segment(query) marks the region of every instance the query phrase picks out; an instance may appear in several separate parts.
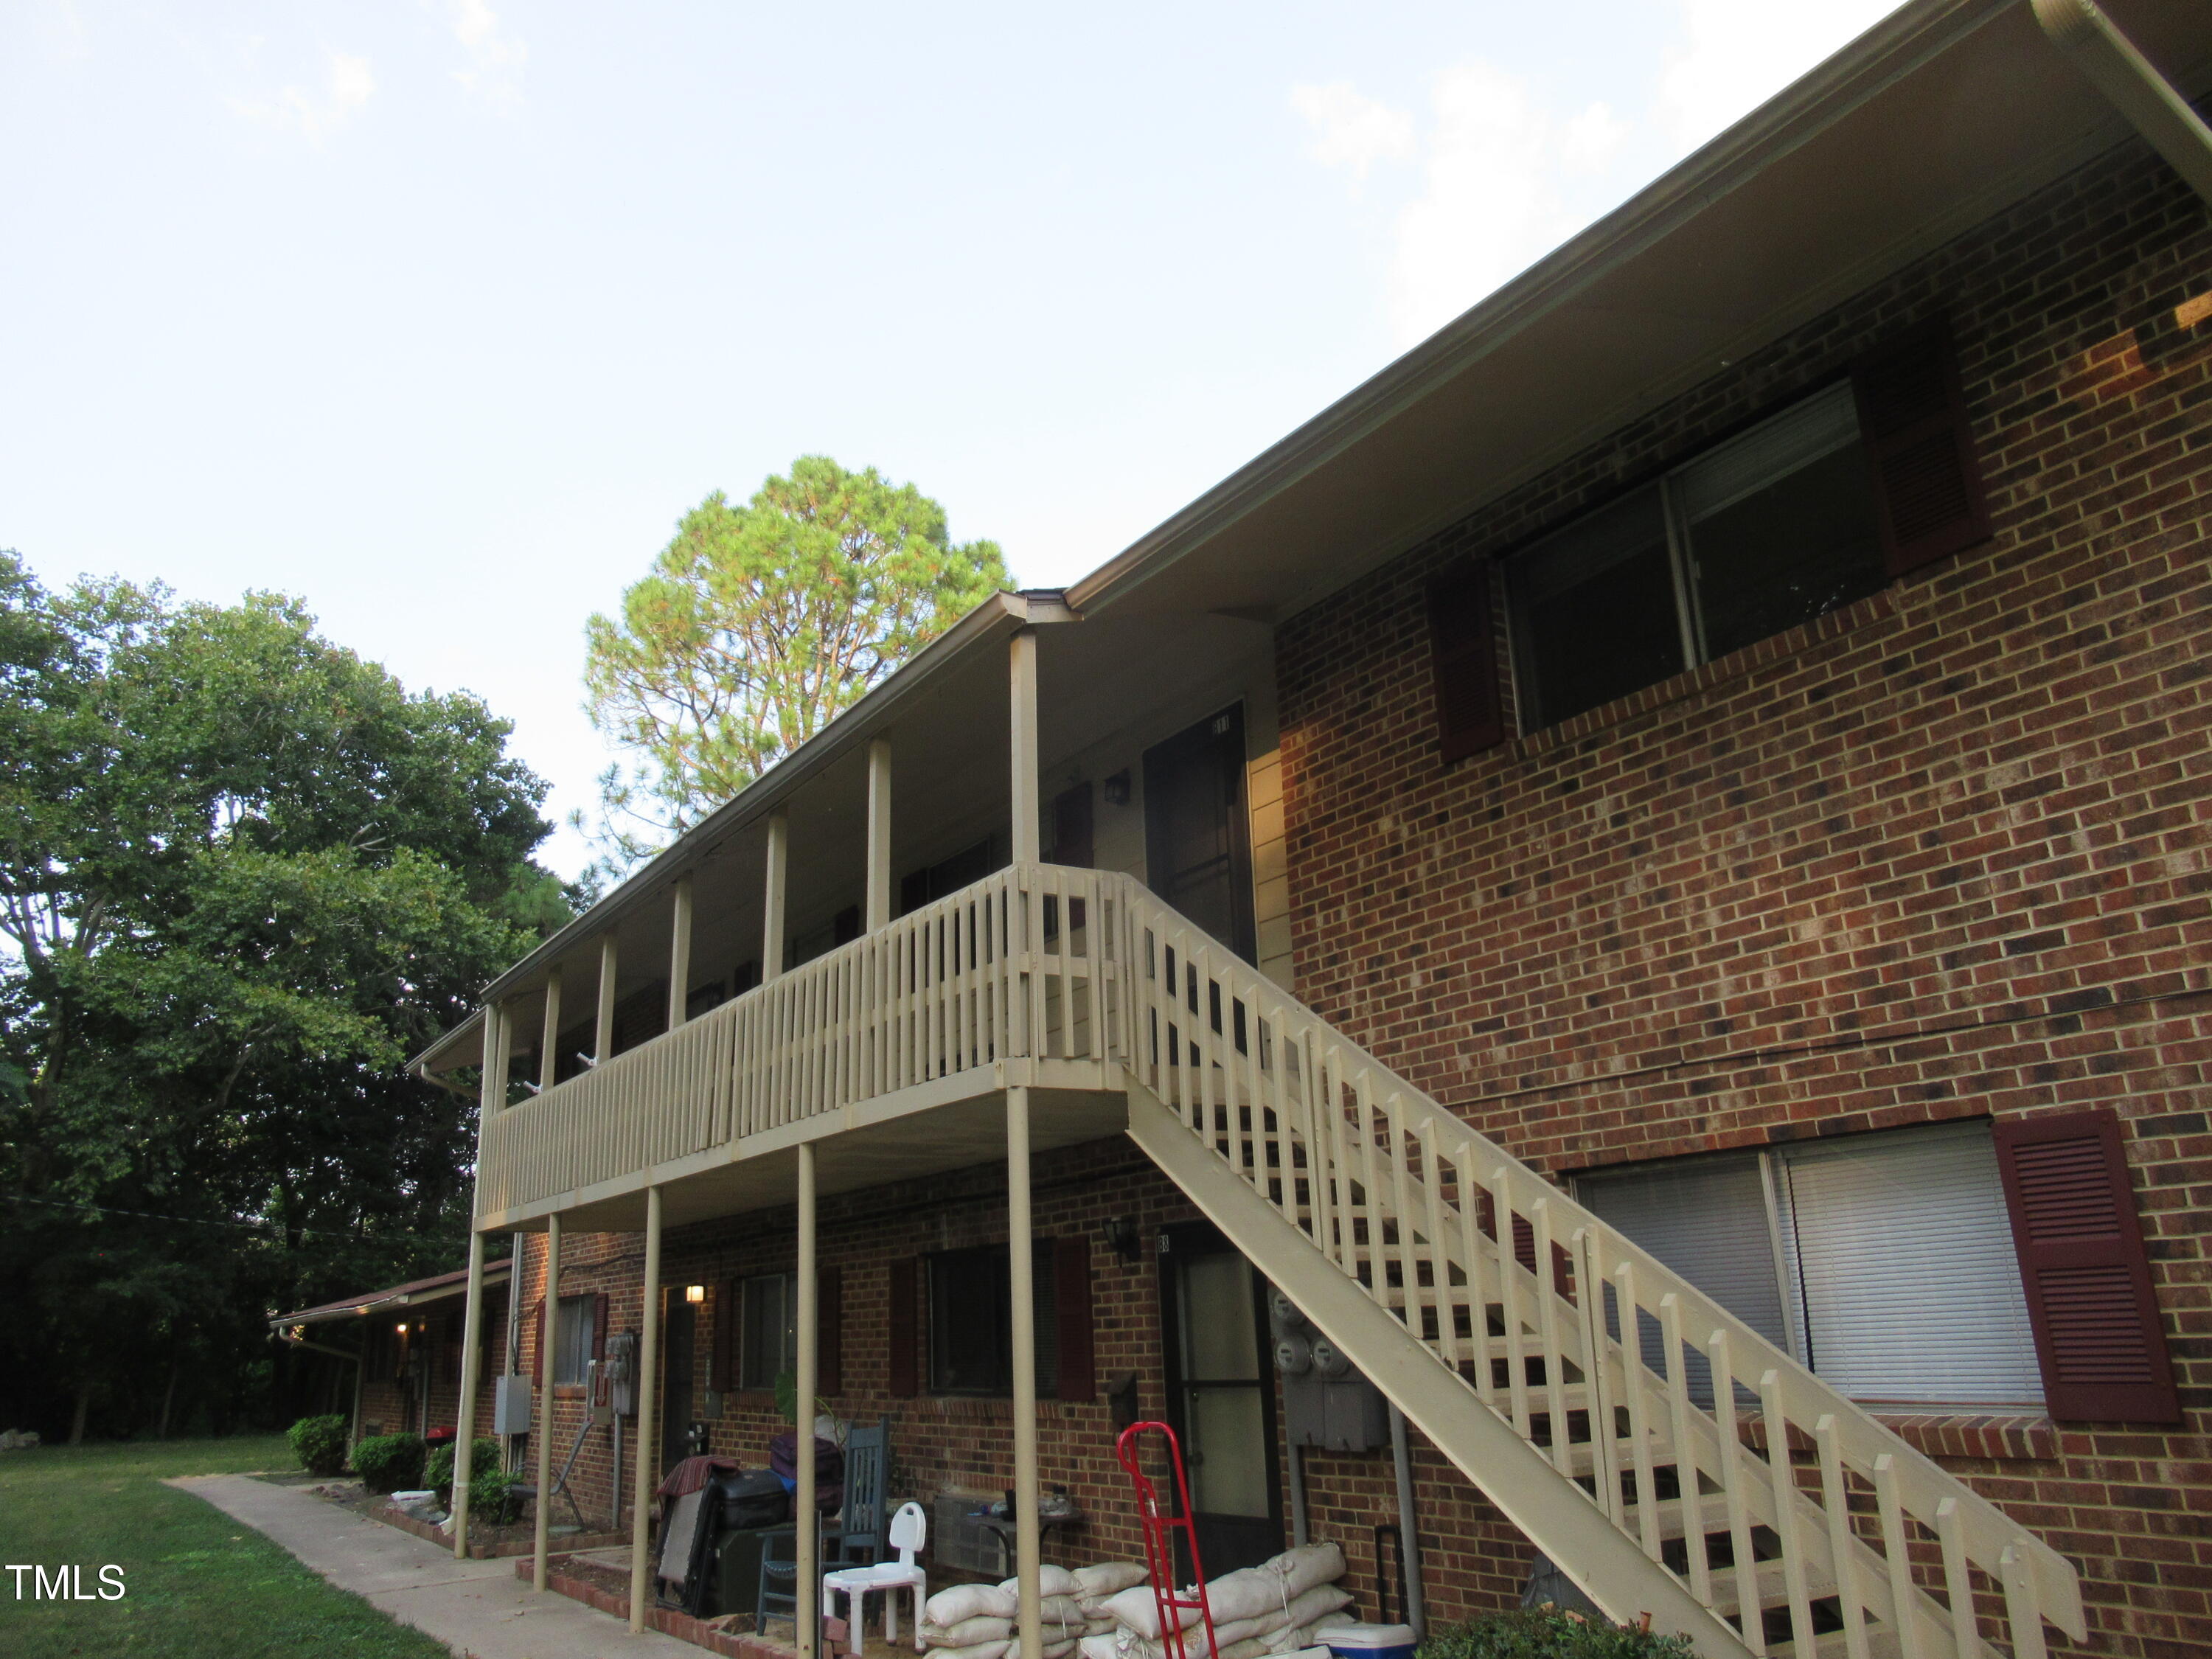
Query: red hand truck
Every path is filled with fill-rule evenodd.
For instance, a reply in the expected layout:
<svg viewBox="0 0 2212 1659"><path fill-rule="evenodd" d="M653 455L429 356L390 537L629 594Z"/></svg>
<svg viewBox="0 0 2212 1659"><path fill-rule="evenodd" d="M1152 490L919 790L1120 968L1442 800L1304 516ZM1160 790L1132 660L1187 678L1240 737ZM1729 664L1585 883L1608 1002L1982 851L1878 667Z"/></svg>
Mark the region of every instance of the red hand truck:
<svg viewBox="0 0 2212 1659"><path fill-rule="evenodd" d="M1143 1421L1124 1429L1116 1440L1117 1458L1131 1478L1136 1492L1145 1544L1146 1560L1158 1612L1163 1659L1189 1659L1181 1613L1196 1608L1203 1624L1206 1643L1201 1659L1216 1659L1218 1650L1203 1566L1195 1534L1181 1448L1174 1430L1163 1421ZM1155 1430L1164 1437L1175 1481L1177 1513L1164 1514L1155 1483L1140 1468L1140 1437ZM1195 1584L1191 1596L1178 1593L1172 1533L1180 1529L1187 1541Z"/></svg>

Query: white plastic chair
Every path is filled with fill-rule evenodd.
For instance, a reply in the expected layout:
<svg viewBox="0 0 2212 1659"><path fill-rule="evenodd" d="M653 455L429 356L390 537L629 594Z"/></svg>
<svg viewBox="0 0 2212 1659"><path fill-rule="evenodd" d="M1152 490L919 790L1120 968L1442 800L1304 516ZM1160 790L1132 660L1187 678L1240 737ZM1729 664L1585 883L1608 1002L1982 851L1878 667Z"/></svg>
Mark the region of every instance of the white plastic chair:
<svg viewBox="0 0 2212 1659"><path fill-rule="evenodd" d="M911 1501L902 1505L890 1522L887 1543L899 1553L896 1561L848 1568L824 1574L822 1583L822 1601L824 1615L831 1613L836 1594L842 1590L847 1597L848 1652L857 1659L861 1653L866 1593L884 1591L885 1640L888 1644L897 1641L897 1591L910 1588L914 1596L915 1650L922 1651L920 1632L927 1593L926 1574L915 1558L927 1540L927 1519L921 1505Z"/></svg>

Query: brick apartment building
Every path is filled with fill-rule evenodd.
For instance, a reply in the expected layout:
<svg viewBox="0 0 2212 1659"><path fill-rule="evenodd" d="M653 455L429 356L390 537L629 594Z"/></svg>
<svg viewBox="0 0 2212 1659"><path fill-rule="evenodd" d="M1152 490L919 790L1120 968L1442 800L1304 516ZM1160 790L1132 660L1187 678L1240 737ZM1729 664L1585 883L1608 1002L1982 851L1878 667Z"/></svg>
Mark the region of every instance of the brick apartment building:
<svg viewBox="0 0 2212 1659"><path fill-rule="evenodd" d="M1044 1559L1075 1564L1138 1549L1116 1424L1164 1414L1206 1453L1197 1503L1225 1557L1280 1548L1293 1524L1344 1543L1365 1616L1395 1605L1390 1451L1289 1450L1263 1280L1282 1288L1413 1419L1413 1554L1431 1623L1512 1604L1538 1546L1620 1617L1656 1607L1711 1652L1747 1651L1722 1514L1785 1436L1805 1520L1779 1496L1765 1641L1887 1651L1974 1652L1949 1620L1969 1596L1990 1643L2165 1659L2212 1644L2212 1266L2205 1256L2212 809L2212 228L2197 173L2155 150L2024 5L1925 0L1899 14L1080 584L990 606L487 993L489 1012L422 1057L433 1073L491 1066L479 1224L519 1235L521 1369L536 1375L555 1331L553 1442L565 1454L607 1334L656 1328L653 1451L764 1458L776 1374L807 1364L836 1416L890 1422L898 1496L1016 1489L1018 1404L1034 1376L1037 1480L1066 1487L1084 1521L1043 1538ZM892 1079L908 1035L806 1046L935 994L865 963L921 961L975 893L1035 933L1042 1040L983 1097L947 1081L981 1051ZM2112 15L2187 91L2212 82L2212 16L2184 4L2114 3ZM1009 1199L1031 1206L1035 1357L1016 1364ZM808 1112L835 1116L811 1240L793 1205ZM628 1524L605 1434L589 1435L576 1486L586 1510ZM1161 1103L1247 1196L1224 1197L1143 1127ZM1026 1182L990 1138L1013 1110L1036 1115ZM1655 1527L1655 1458L1703 1505ZM550 1217L564 1217L556 1318L543 1320ZM1100 1093L1041 1056L1120 1063ZM641 1274L662 1204L657 1328ZM501 1368L501 1316L486 1309L484 1369ZM1704 1297L1739 1324L1701 1346Z"/></svg>

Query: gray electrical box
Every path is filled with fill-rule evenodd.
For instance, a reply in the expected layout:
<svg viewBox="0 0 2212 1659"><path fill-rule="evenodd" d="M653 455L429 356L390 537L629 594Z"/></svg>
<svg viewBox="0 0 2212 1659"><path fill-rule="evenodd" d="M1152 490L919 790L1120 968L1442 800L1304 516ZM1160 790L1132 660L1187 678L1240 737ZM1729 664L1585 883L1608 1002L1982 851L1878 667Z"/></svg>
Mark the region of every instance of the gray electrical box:
<svg viewBox="0 0 2212 1659"><path fill-rule="evenodd" d="M494 1434L503 1437L529 1432L532 1422L532 1393L531 1380L526 1376L508 1372L495 1379L494 1406Z"/></svg>
<svg viewBox="0 0 2212 1659"><path fill-rule="evenodd" d="M1281 1291L1272 1290L1269 1309L1276 1368L1280 1376L1289 1443L1339 1451L1363 1452L1378 1449L1389 1442L1388 1407L1378 1389L1359 1374Z"/></svg>

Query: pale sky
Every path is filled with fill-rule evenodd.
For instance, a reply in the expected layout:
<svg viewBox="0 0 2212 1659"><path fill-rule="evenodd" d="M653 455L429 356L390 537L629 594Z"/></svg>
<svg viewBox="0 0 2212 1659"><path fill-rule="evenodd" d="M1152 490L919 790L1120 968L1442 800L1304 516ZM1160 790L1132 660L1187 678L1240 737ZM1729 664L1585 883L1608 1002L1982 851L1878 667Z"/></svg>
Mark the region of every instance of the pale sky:
<svg viewBox="0 0 2212 1659"><path fill-rule="evenodd" d="M717 487L741 498L803 453L876 466L943 501L956 537L999 539L1022 585L1060 585L1097 564L1822 58L1890 9L1882 0L1634 0L1221 3L794 5L276 0L0 0L0 537L49 582L113 573L221 601L257 586L301 595L329 635L422 688L470 688L515 724L514 749L555 784L549 816L587 805L607 754L580 710L581 625L643 574L683 512ZM573 874L590 850L564 828L543 856Z"/></svg>

